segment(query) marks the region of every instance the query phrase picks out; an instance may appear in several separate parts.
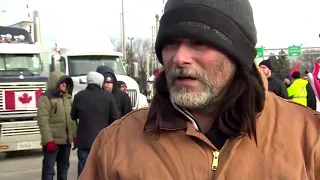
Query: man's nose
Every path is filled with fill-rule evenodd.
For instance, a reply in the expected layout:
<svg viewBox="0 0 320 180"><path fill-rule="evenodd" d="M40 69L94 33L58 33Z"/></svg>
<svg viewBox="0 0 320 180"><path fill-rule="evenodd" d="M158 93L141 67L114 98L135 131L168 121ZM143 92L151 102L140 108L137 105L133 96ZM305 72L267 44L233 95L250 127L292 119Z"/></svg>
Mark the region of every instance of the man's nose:
<svg viewBox="0 0 320 180"><path fill-rule="evenodd" d="M184 43L181 43L178 47L175 55L173 59L173 61L178 67L182 67L187 66L191 64L192 64L192 58L189 46Z"/></svg>

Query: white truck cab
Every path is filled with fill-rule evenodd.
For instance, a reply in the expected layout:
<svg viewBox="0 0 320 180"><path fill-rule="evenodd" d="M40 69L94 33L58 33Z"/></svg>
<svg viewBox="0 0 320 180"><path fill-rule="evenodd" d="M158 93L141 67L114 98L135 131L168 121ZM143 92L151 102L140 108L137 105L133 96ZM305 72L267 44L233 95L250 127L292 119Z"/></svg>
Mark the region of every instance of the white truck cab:
<svg viewBox="0 0 320 180"><path fill-rule="evenodd" d="M41 139L36 119L37 115L37 100L38 98L46 88L47 77L41 75L42 69L42 65L40 57L41 51L40 45L38 42L34 43L29 32L23 29L11 27L0 26L0 152L17 151L31 149L37 149L41 148L40 143L40 139Z"/></svg>
<svg viewBox="0 0 320 180"><path fill-rule="evenodd" d="M126 74L124 67L122 63L122 53L116 52L112 50L103 50L99 51L101 48L90 48L87 43L85 48L76 48L76 46L60 46L59 49L60 54L58 55L56 54L51 56L51 63L50 67L51 71L59 69L60 71L64 72L72 78L74 82L74 87L73 96L78 92L86 88L86 77L87 73L91 71L95 71L97 67L101 65L105 65L110 67L114 70L117 80L125 82L127 86L127 92L131 100L132 105L134 110L135 109L141 108L149 106L146 98L147 97L140 93L139 86L137 82ZM52 52L54 52L56 48L52 48ZM52 44L51 47L55 47Z"/></svg>

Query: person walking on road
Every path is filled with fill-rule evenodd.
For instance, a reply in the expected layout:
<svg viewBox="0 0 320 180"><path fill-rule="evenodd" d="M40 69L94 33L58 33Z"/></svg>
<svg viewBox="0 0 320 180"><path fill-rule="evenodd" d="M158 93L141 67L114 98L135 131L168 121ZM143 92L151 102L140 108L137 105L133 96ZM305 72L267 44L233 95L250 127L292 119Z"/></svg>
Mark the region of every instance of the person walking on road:
<svg viewBox="0 0 320 180"><path fill-rule="evenodd" d="M71 119L70 115L72 100L73 82L70 77L61 72L52 72L47 83L47 89L39 98L38 103L37 120L40 131L43 155L42 170L42 180L54 180L55 172L54 167L57 162L57 180L67 180L68 171L70 163L69 160L72 142L76 141L76 123Z"/></svg>
<svg viewBox="0 0 320 180"><path fill-rule="evenodd" d="M104 86L103 85L104 90L110 91L114 95L117 106L121 116L123 116L132 111L133 110L130 97L129 97L127 93L120 90L117 83L117 79L114 73L113 69L107 66L98 66L96 70L96 72L97 72L103 75L105 79Z"/></svg>
<svg viewBox="0 0 320 180"><path fill-rule="evenodd" d="M274 93L280 97L287 99L288 99L288 94L286 86L281 80L272 73L272 68L271 61L269 60L263 60L259 65L260 69L261 68L268 80L268 90Z"/></svg>
<svg viewBox="0 0 320 180"><path fill-rule="evenodd" d="M257 36L252 10L249 0L167 0L161 20L155 46L157 58L165 69L156 79L155 87L156 93L149 108L142 108L128 114L101 131L97 137L92 147L85 167L79 179L84 180L189 180L264 180L271 179L294 180L320 180L320 114L306 107L279 97L268 91L268 81L260 68L255 64Z"/></svg>
<svg viewBox="0 0 320 180"><path fill-rule="evenodd" d="M79 150L77 151L78 159L78 175L79 177L84 167L92 145L94 140L99 132L104 128L117 119L120 118L120 114L117 108L113 95L109 92L102 89L104 81L104 77L100 73L94 72L89 72L87 76L87 86L85 90L79 92L75 95L72 107L71 113L71 117L74 121L78 120L77 133L77 140L75 146Z"/></svg>

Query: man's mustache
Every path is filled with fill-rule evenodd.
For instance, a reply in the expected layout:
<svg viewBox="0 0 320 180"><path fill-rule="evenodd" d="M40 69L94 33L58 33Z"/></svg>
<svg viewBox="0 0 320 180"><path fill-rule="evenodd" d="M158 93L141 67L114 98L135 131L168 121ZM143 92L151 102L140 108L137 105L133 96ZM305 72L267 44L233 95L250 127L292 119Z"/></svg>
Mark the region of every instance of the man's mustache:
<svg viewBox="0 0 320 180"><path fill-rule="evenodd" d="M196 79L201 82L207 84L207 80L206 76L205 76L197 71L189 68L172 68L171 70L167 72L170 79L170 81L174 81L179 78L189 78Z"/></svg>

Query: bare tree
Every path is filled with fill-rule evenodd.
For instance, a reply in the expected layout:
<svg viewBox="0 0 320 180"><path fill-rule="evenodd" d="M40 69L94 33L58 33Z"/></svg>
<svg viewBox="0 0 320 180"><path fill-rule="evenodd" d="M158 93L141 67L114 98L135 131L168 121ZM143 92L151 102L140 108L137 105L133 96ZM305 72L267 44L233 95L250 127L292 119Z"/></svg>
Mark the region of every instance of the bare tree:
<svg viewBox="0 0 320 180"><path fill-rule="evenodd" d="M151 40L149 39L143 39L139 38L134 41L132 45L132 50L135 56L135 60L138 61L139 65L139 70L140 72L145 74L147 69L147 61L151 56Z"/></svg>
<svg viewBox="0 0 320 180"><path fill-rule="evenodd" d="M152 43L150 39L146 39L138 38L139 39L135 39L132 44L132 52L134 55L134 61L138 62L139 70L139 79L137 79L141 91L143 91L146 89L147 75L146 75L148 63L147 62L149 58L149 60L151 59L152 49ZM129 51L131 51L131 47L129 45Z"/></svg>
<svg viewBox="0 0 320 180"><path fill-rule="evenodd" d="M110 38L111 42L114 46L114 50L118 52L121 52L122 50L122 48L121 41L120 41L116 39Z"/></svg>

